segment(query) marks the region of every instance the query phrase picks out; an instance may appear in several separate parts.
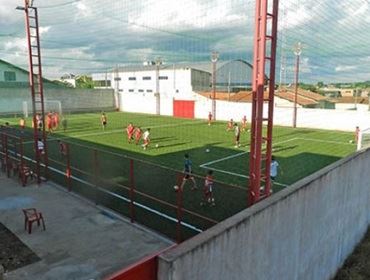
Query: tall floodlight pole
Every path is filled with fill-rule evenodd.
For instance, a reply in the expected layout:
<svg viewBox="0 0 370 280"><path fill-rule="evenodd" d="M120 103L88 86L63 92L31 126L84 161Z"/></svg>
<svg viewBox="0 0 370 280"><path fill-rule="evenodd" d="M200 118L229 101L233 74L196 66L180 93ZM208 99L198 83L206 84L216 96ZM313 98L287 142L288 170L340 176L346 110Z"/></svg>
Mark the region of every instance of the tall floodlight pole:
<svg viewBox="0 0 370 280"><path fill-rule="evenodd" d="M160 94L159 77L159 72L160 66L162 63L162 59L159 57L158 57L155 62L156 64L156 94L155 92L156 100L156 114L159 115L160 115Z"/></svg>
<svg viewBox="0 0 370 280"><path fill-rule="evenodd" d="M216 68L217 62L219 58L219 53L215 51L211 53L212 71L212 110L213 120L216 120Z"/></svg>
<svg viewBox="0 0 370 280"><path fill-rule="evenodd" d="M43 83L42 66L41 53L40 38L38 14L37 8L33 6L33 1L24 0L24 7L20 6L16 7L17 10L21 10L25 12L25 22L28 51L29 75L29 85L31 94L32 102L34 130L34 144L35 158L37 182L41 184L41 167L44 167L45 180L48 178L48 157L47 140L45 128L45 117L44 98ZM40 121L42 125L39 125Z"/></svg>
<svg viewBox="0 0 370 280"><path fill-rule="evenodd" d="M114 71L115 90L115 95L116 109L119 110L120 110L120 104L119 87L119 81L122 79L119 76L119 68L117 64L116 67Z"/></svg>
<svg viewBox="0 0 370 280"><path fill-rule="evenodd" d="M298 90L299 76L299 72L300 56L302 52L302 47L300 42L299 42L295 45L294 49L294 53L296 56L295 75L295 87L294 104L293 123L293 128L296 128L297 122L297 104Z"/></svg>

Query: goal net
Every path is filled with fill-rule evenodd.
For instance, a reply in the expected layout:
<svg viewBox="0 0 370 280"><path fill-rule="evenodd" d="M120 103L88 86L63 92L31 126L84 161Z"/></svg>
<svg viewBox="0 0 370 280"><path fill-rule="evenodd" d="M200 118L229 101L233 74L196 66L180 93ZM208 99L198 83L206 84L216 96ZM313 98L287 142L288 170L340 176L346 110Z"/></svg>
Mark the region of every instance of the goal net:
<svg viewBox="0 0 370 280"><path fill-rule="evenodd" d="M368 129L361 130L359 134L359 137L357 145L357 150L358 150L370 147L370 128L366 128Z"/></svg>
<svg viewBox="0 0 370 280"><path fill-rule="evenodd" d="M50 112L57 112L61 117L62 113L62 108L61 101L55 100L44 100L44 109L45 113ZM32 102L30 101L23 101L23 114L25 118L28 118L32 113ZM41 111L41 104L37 103L36 104L36 109L37 111Z"/></svg>

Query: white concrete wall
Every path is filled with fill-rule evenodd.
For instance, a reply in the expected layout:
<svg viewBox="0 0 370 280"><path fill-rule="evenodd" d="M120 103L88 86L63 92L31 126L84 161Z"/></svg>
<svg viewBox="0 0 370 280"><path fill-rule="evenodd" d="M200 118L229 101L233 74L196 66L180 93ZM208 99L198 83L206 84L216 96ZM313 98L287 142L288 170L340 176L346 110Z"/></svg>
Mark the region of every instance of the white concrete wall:
<svg viewBox="0 0 370 280"><path fill-rule="evenodd" d="M345 110L323 109L318 109L298 108L297 113L297 127L350 131L354 131L355 127L358 126L363 129L370 127L370 111L362 110ZM216 105L217 111L216 116L217 120L222 120L226 121L232 118L236 121L239 121L245 114L249 122L251 118L252 108L252 103L242 103L222 101L217 101ZM292 126L293 112L293 108L285 107L275 107L274 112L274 124L282 126ZM211 108L211 101L204 100L204 98L198 98L196 105L196 118L206 118ZM267 106L264 110L266 117L267 113Z"/></svg>
<svg viewBox="0 0 370 280"><path fill-rule="evenodd" d="M46 100L57 100L61 102L63 112L67 113L70 111L91 110L95 109L108 110L115 108L113 90L107 89L102 90L94 89L90 89L58 88L46 88L44 90L44 96ZM0 105L0 113L19 113L23 112L23 102L26 101L31 105L31 94L29 88L0 88L0 94L1 98Z"/></svg>
<svg viewBox="0 0 370 280"><path fill-rule="evenodd" d="M353 131L357 125L362 129L370 128L370 111L362 110L345 110L323 109L316 109L298 108L297 115L297 127L347 131ZM244 115L246 115L249 123L251 119L252 107L251 103L221 101L217 101L216 106L217 110L216 115L216 119L226 121L232 119L238 123ZM155 114L155 101L154 94L121 94L121 110L128 112L135 112ZM212 107L212 101L209 99L192 92L192 94L188 94L184 96L175 97L175 99L184 100L195 100L195 117L199 119L206 119ZM274 124L282 126L292 126L293 108L289 107L275 107L274 112ZM172 116L172 96L161 95L161 114L164 115ZM267 106L264 110L267 117Z"/></svg>
<svg viewBox="0 0 370 280"><path fill-rule="evenodd" d="M370 186L367 174L370 169L370 149L351 156L323 169L248 209L234 216L160 256L158 277L162 280L185 280L189 279L216 280L220 279L237 280L243 279L262 280L326 280L332 277L366 232L370 222Z"/></svg>

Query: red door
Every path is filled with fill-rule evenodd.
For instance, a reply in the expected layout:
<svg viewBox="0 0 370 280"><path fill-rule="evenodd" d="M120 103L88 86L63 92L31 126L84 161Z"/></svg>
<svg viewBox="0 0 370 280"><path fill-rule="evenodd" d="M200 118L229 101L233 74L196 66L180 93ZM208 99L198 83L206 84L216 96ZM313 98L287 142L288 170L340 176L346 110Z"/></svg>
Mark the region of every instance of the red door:
<svg viewBox="0 0 370 280"><path fill-rule="evenodd" d="M173 103L173 115L174 117L185 118L189 118L194 119L195 115L194 111L195 105L195 101L181 100L174 100Z"/></svg>

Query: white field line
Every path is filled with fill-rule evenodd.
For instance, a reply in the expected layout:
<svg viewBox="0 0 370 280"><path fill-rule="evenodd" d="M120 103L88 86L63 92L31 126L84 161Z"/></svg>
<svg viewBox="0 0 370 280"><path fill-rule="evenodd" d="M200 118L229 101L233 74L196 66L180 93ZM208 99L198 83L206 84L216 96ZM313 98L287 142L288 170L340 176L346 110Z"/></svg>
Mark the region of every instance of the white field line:
<svg viewBox="0 0 370 280"><path fill-rule="evenodd" d="M86 137L95 136L106 135L120 133L125 133L124 128L120 128L122 129L117 129L104 132L105 131L91 133L81 134L74 134L66 136L58 137L54 137L53 135L49 136L48 142L53 141L73 138L78 139ZM179 124L169 124L153 126L150 126L150 128L159 128L172 127L197 123L202 123L205 121L199 122L201 121L197 122L191 121L193 122L187 122ZM29 144L34 142L32 141L27 141L29 142L24 142L24 144Z"/></svg>
<svg viewBox="0 0 370 280"><path fill-rule="evenodd" d="M96 188L103 192L130 203L130 199L127 198L123 196L109 191L100 187L98 187L86 181L72 175L71 178L79 182L89 186L93 188ZM156 210L142 204L134 201L133 204L138 207L146 210L150 212L158 215L164 218L173 222L178 223L178 219L175 218ZM181 225L195 231L199 233L203 232L202 230L188 223L181 221ZM48 169L49 169L59 174L64 175L66 173L55 168L49 166ZM34 163L37 162L25 156L24 157L25 159ZM45 168L45 165L41 163L40 165Z"/></svg>
<svg viewBox="0 0 370 280"><path fill-rule="evenodd" d="M325 140L316 139L312 138L295 138L298 140L312 141L316 142L327 143L333 144L350 145L354 145L351 143L337 141Z"/></svg>
<svg viewBox="0 0 370 280"><path fill-rule="evenodd" d="M243 152L242 152L232 155L219 159L205 163L200 165L201 168L204 168L209 165L231 159L245 154L249 152L247 151ZM274 146L284 143L290 142L299 139L297 138L292 138L290 139L275 143L274 143L273 147Z"/></svg>
<svg viewBox="0 0 370 280"><path fill-rule="evenodd" d="M199 166L199 167L204 169L208 169L222 173L235 176L244 178L249 179L249 176L220 169L212 168L214 167L209 167L209 165L231 159L245 154L249 152L246 151L244 152L239 153L229 156L216 160L205 163ZM292 138L290 139L279 142L273 144L275 145L273 146L278 145L284 143L290 142L299 139L297 138ZM279 185L285 187L289 186L288 185L276 182L274 182L275 185Z"/></svg>
<svg viewBox="0 0 370 280"><path fill-rule="evenodd" d="M249 179L249 176L240 174L238 173L231 172L219 169L218 169L211 167L204 167L202 168L207 168L207 169L222 173L235 176L244 178ZM284 184L276 182L272 183L275 185L283 186L284 187L288 187L289 185Z"/></svg>

